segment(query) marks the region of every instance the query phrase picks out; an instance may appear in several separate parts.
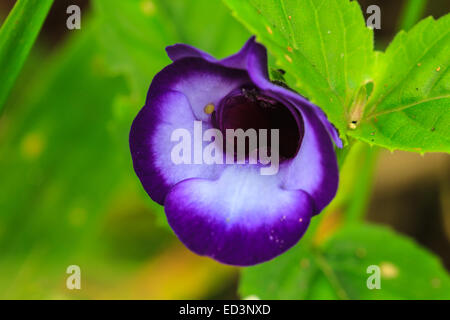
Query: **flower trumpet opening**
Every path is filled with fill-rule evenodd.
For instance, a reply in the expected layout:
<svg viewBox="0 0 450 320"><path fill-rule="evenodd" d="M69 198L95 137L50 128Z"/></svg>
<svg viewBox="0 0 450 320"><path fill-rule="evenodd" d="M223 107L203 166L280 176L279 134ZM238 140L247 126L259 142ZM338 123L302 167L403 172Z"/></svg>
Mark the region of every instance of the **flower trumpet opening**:
<svg viewBox="0 0 450 320"><path fill-rule="evenodd" d="M245 158L248 158L253 151L252 145L260 147L266 145L267 151L267 156L271 156L275 153L279 156L281 161L295 157L301 145L304 129L302 117L296 109L291 106L287 107L288 103L284 103L272 97L261 92L256 88L247 86L234 90L222 99L218 107L218 110L213 112L212 119L215 127L222 131L223 135L227 137L231 136L226 134L227 130L237 130L241 129L245 132L251 128L260 133L262 129L271 132L278 129L279 134L279 143L272 140L272 135L263 138L261 134L257 136L257 141L252 144L249 138L245 140ZM228 153L232 152L235 156L238 152L239 141L237 137L232 136L234 149L225 151ZM267 141L259 141L264 138Z"/></svg>

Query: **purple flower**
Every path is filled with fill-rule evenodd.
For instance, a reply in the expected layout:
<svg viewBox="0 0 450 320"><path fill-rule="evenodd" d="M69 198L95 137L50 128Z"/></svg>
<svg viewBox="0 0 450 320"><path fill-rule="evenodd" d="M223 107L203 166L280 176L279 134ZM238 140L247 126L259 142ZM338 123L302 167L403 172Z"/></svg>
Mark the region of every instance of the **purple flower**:
<svg viewBox="0 0 450 320"><path fill-rule="evenodd" d="M267 68L267 54L264 47L251 38L238 53L222 60L217 59L195 48L181 44L168 47L167 52L173 62L156 75L150 87L145 105L134 120L130 134L130 147L135 171L145 189L152 199L165 207L168 222L179 238L189 249L200 255L209 256L223 263L243 266L257 264L274 258L297 243L308 227L311 217L319 213L334 198L338 184L338 169L333 142L342 147L338 134L320 109L298 94L269 80ZM279 129L279 166L277 174L263 175L259 170L264 164L207 164L199 162L175 164L171 156L175 143L171 134L181 127L194 134L195 121L202 121L203 129L217 128L225 134L226 129Z"/></svg>

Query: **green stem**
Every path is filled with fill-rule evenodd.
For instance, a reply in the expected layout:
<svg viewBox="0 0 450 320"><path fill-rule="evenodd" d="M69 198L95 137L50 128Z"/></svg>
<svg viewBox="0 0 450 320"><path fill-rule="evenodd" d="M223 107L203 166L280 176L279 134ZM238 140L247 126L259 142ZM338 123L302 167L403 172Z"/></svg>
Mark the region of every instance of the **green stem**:
<svg viewBox="0 0 450 320"><path fill-rule="evenodd" d="M427 0L406 0L403 7L399 21L398 25L398 29L407 31L415 25L424 15L427 3Z"/></svg>
<svg viewBox="0 0 450 320"><path fill-rule="evenodd" d="M2 111L6 100L12 88L19 73L23 66L44 22L54 0L18 0L0 30L0 114Z"/></svg>
<svg viewBox="0 0 450 320"><path fill-rule="evenodd" d="M345 215L345 221L350 223L355 222L361 222L367 212L367 209L371 193L373 182L375 165L378 153L378 148L364 145L362 153L360 156L360 161L357 168L354 169L359 171L353 185L353 192L352 192L347 205Z"/></svg>

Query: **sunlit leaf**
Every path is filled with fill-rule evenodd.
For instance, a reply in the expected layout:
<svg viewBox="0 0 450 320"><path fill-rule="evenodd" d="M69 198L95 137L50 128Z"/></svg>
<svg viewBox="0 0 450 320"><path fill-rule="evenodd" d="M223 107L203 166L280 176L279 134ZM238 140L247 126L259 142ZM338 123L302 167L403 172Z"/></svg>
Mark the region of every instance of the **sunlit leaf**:
<svg viewBox="0 0 450 320"><path fill-rule="evenodd" d="M430 152L435 151L450 152L450 75L448 71L450 66L450 14L436 20L430 17L421 22L407 33L401 31L389 46L385 54L381 54L374 80L374 89L366 108L365 116L355 131L349 131L349 134L364 141L390 149L396 149L419 152Z"/></svg>

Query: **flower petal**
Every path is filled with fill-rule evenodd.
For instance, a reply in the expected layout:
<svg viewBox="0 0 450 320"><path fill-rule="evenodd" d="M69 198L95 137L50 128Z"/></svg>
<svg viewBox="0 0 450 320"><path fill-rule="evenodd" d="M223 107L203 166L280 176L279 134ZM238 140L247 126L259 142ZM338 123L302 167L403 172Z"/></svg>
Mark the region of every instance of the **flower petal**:
<svg viewBox="0 0 450 320"><path fill-rule="evenodd" d="M210 115L204 112L204 107L210 103L217 105L221 99L234 89L250 82L247 73L241 70L231 69L212 63L200 58L184 58L176 61L159 72L152 81L147 98L146 106L151 105L151 99L153 95L159 95L167 90L178 91L184 94L187 98L197 120L210 121Z"/></svg>
<svg viewBox="0 0 450 320"><path fill-rule="evenodd" d="M192 46L185 44L177 44L166 47L166 51L170 59L174 62L181 59L191 57L203 58L204 59L211 62L215 62L218 60L217 59L207 53Z"/></svg>
<svg viewBox="0 0 450 320"><path fill-rule="evenodd" d="M188 57L194 57L201 58L207 61L231 68L246 70L247 66L247 59L248 55L253 48L255 43L255 37L253 36L246 42L239 52L221 60L217 59L205 52L189 45L183 44L177 44L170 46L166 47L166 51L169 57L172 61L176 61Z"/></svg>
<svg viewBox="0 0 450 320"><path fill-rule="evenodd" d="M174 164L171 158L171 150L177 142L171 141L172 132L177 129L183 128L193 133L195 117L186 96L179 92L169 90L158 95L152 95L146 107L142 108L132 125L130 133L130 147L134 168L144 188L154 201L163 204L165 196L172 186L181 181L192 177L211 178L216 178L222 170L222 166L214 165ZM210 124L203 122L203 130L211 128Z"/></svg>
<svg viewBox="0 0 450 320"><path fill-rule="evenodd" d="M332 142L327 131L318 117L311 109L300 107L300 111L303 117L304 123L304 135L300 149L295 158L292 159L287 169L283 186L288 189L301 189L309 193L314 200L315 205L314 212L316 214L320 213L327 204L333 199L336 194L338 186L339 174L337 162Z"/></svg>
<svg viewBox="0 0 450 320"><path fill-rule="evenodd" d="M235 165L227 167L218 180L192 179L183 181L173 187L165 200L165 210L170 225L182 242L190 249L198 254L209 256L223 263L235 265L251 265L272 259L297 243L307 229L313 209L313 204L309 195L302 190L285 190L280 187L280 176L262 176L256 166L239 166Z"/></svg>
<svg viewBox="0 0 450 320"><path fill-rule="evenodd" d="M200 58L184 58L168 66L156 75L149 90L145 106L139 113L133 123L130 134L130 146L135 170L145 189L152 199L158 203L163 204L165 196L172 186L182 180L195 177L204 178L215 178L223 168L217 165L174 164L171 159L171 149L178 143L170 141L173 130L186 128L193 134L194 120L202 120L204 131L212 127L211 120L211 115L204 112L205 105L210 103L217 104L227 94L234 89L249 81L247 73L240 70L231 69L215 64L210 63Z"/></svg>

